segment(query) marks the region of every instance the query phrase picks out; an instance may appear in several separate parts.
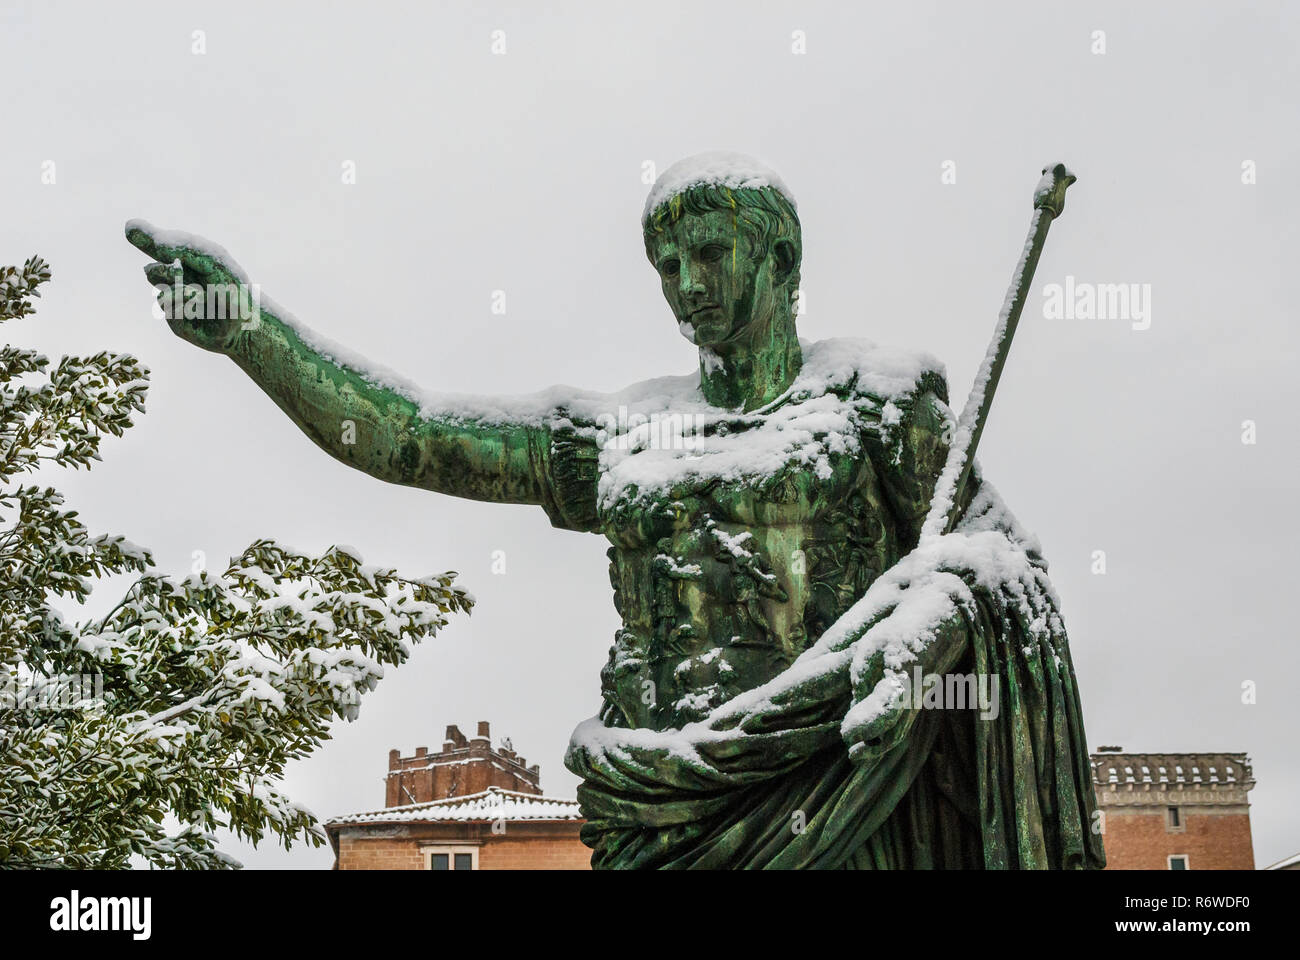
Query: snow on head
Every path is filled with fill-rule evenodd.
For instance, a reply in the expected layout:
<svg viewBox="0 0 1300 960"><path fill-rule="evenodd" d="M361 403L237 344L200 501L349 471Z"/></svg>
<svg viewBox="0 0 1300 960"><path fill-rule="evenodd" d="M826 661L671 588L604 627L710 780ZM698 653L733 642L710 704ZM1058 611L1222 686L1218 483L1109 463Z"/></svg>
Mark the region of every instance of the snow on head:
<svg viewBox="0 0 1300 960"><path fill-rule="evenodd" d="M714 185L737 189L754 189L770 187L779 193L797 209L793 195L777 173L756 159L743 154L725 151L711 151L685 158L671 165L660 174L648 195L642 216L642 223L647 222L654 210L667 201L693 187L701 185Z"/></svg>

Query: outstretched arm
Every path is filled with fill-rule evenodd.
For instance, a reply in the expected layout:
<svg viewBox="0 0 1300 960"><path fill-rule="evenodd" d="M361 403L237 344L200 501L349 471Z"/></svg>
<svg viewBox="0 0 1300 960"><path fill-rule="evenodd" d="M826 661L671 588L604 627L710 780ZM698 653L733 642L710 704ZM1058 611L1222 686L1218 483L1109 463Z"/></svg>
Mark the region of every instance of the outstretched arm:
<svg viewBox="0 0 1300 960"><path fill-rule="evenodd" d="M127 239L157 261L144 271L156 287L171 329L188 342L232 358L307 436L330 455L379 479L477 500L542 505L557 526L590 530L594 522L596 444L582 439L560 407L526 413L476 398L427 398L392 374L377 372L312 333L250 285L245 274L223 249L186 235L158 230L140 220L127 224ZM226 288L244 310L232 309L232 296L210 295L213 288ZM184 288L177 297L177 261Z"/></svg>

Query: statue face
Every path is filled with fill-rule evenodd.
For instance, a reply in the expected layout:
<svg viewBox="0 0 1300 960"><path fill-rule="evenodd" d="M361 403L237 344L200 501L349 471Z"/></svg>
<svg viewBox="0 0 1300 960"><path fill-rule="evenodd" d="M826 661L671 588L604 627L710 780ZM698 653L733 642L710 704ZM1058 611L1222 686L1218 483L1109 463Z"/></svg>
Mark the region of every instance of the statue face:
<svg viewBox="0 0 1300 960"><path fill-rule="evenodd" d="M770 316L777 292L773 289L773 271L770 257L757 264L753 258L753 244L747 231L737 227L731 210L718 210L701 215L685 214L651 242L650 253L662 283L663 293L678 322L681 333L698 346L717 346L737 341L750 328Z"/></svg>

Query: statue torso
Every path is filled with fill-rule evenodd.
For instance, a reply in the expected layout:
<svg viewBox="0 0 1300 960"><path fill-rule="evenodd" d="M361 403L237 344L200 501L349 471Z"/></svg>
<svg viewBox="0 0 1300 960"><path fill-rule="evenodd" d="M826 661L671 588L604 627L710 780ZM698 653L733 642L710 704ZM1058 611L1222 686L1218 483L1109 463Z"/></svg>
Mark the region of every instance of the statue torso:
<svg viewBox="0 0 1300 960"><path fill-rule="evenodd" d="M602 675L605 723L659 729L676 728L705 716L712 708L777 676L833 623L901 553L900 541L908 536L896 525L868 446L880 440L887 402L848 389L800 394L766 413L709 422L694 438L697 446L672 448L672 437L656 423L635 443L602 453L598 527L613 544L608 552L615 604L622 622Z"/></svg>

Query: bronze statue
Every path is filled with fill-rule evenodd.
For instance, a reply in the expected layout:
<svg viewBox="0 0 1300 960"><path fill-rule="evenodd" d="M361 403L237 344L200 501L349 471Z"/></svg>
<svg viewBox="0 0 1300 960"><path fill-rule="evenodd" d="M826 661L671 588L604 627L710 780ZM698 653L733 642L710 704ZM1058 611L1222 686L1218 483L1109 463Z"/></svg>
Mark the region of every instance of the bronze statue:
<svg viewBox="0 0 1300 960"><path fill-rule="evenodd" d="M656 181L643 216L644 247L682 334L699 347L698 375L650 381L609 396L561 387L520 399L430 395L329 345L267 300L251 318L169 308L171 329L195 345L230 356L325 452L380 479L479 500L540 505L557 528L601 534L609 541L610 575L621 623L602 674L602 712L576 729L565 763L583 779L584 836L597 867L1086 868L1103 864L1081 715L1065 630L1038 550L972 465L988 402L974 404L960 422L951 414L942 366L930 358L850 339L802 344L795 333L802 239L793 196L772 170L736 154L707 154L673 165ZM221 248L132 220L127 239L158 261L145 269L161 293L249 282ZM978 387L990 398L1050 215L1059 214L1067 179L1058 167L1036 194L1035 226Z"/></svg>

